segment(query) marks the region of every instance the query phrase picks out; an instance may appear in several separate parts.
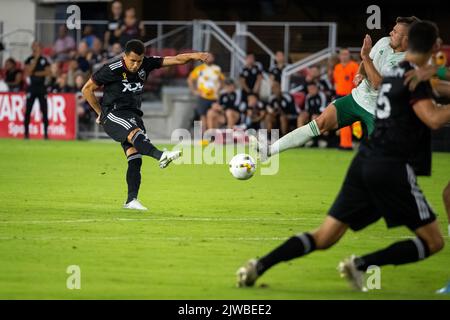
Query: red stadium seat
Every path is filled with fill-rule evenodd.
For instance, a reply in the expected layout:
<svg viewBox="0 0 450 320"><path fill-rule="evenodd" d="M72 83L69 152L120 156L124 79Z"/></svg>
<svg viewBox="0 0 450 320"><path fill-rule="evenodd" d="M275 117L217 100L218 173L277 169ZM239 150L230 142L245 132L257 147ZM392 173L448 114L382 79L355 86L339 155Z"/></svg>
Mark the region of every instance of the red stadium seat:
<svg viewBox="0 0 450 320"><path fill-rule="evenodd" d="M297 107L301 110L304 110L305 98L305 94L302 92L296 92L291 95L294 97L294 100Z"/></svg>

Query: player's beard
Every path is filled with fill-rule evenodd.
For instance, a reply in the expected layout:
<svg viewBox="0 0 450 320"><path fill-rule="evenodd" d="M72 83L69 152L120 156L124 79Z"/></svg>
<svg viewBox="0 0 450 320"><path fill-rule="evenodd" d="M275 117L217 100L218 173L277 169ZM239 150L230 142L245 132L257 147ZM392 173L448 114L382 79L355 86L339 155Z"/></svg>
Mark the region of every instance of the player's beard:
<svg viewBox="0 0 450 320"><path fill-rule="evenodd" d="M399 48L400 47L400 43L396 44L394 42L392 38L390 40L390 45L393 50L395 50Z"/></svg>

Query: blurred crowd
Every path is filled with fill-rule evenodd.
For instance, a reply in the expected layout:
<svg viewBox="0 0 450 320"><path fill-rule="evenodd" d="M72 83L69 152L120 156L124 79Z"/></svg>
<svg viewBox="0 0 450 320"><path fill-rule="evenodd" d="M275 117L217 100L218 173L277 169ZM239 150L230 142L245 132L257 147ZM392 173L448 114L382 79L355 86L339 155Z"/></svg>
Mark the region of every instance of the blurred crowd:
<svg viewBox="0 0 450 320"><path fill-rule="evenodd" d="M237 129L267 129L270 138L270 129L279 129L280 136L284 135L295 128L300 127L319 116L327 106L331 102L336 98L349 94L355 85L353 80L359 69L359 63L353 60L350 51L343 47L336 56L329 60L327 65L313 65L292 76L289 90L281 90L281 75L288 62L282 50L275 53L275 63L270 69L264 70L261 63L257 62L253 53L248 53L245 60L245 64L239 74L238 79L225 78L219 66L215 64L213 59L209 64L203 64L195 68L188 77L188 84L192 94L198 97L195 112L195 119L200 120L204 130L222 128ZM320 146L335 145L345 149L352 149L352 137L361 138L362 134L360 126L357 122L354 126L345 128L339 131L340 139L336 138L336 132L327 133L311 142L311 145ZM264 83L269 85L268 91L262 88Z"/></svg>
<svg viewBox="0 0 450 320"><path fill-rule="evenodd" d="M350 93L353 86L353 77L357 73L358 63L352 60L349 50L343 49L326 65L314 65L292 76L290 89L296 88L293 94L281 89L281 75L288 62L282 51L276 51L274 64L266 70L255 58L254 53L247 54L244 65L237 79L226 78L220 67L213 62L200 65L191 70L191 65L155 71L149 78L145 88L146 92L161 88L162 76L186 78L192 94L198 97L195 106L194 120L201 120L204 129L225 128L280 129L281 136L317 117L334 98ZM137 19L135 8L124 9L121 1L114 1L111 6L110 15L106 30L100 38L92 25L84 25L81 41L77 43L63 24L58 27L57 37L52 46L43 47L38 43L33 44L33 57L46 57L50 74L46 78L46 93L76 93L80 131L93 125L95 117L81 93L81 88L90 76L108 60L120 55L126 42L136 38L145 40L145 28L142 22ZM5 62L0 74L0 91L16 92L25 90L30 85L24 62L9 58ZM177 54L175 49L163 52L157 52L149 48L146 54L167 55Z"/></svg>

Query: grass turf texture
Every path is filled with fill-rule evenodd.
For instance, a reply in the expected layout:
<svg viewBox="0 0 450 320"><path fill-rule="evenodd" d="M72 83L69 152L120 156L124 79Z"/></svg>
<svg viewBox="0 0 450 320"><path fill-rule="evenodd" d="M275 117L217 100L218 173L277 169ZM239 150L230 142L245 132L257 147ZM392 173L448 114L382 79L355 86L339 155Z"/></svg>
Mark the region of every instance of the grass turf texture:
<svg viewBox="0 0 450 320"><path fill-rule="evenodd" d="M250 181L239 181L232 178L226 165L173 165L164 170L159 169L155 160L144 158L140 199L151 211L144 213L121 209L126 193L125 175L126 163L119 145L114 143L0 140L1 157L0 162L0 298L5 299L92 299L316 299L447 299L433 293L450 279L450 248L447 236L445 250L425 261L400 267L387 266L382 269L381 289L365 293L353 292L337 274L336 266L341 259L353 253L362 254L380 248L411 234L404 227L387 231L383 220L359 233L348 232L334 248L279 265L265 274L254 288L235 288L235 270L249 258L266 253L292 234L313 229L321 222L338 191L353 153L333 150L293 150L283 153L280 158L280 170L277 176L262 176L257 173ZM441 198L442 190L450 177L450 154L436 153L433 159L433 177L418 179L428 199L438 213L442 230L446 233L446 219ZM81 290L67 290L66 284L68 265L79 265L81 269Z"/></svg>

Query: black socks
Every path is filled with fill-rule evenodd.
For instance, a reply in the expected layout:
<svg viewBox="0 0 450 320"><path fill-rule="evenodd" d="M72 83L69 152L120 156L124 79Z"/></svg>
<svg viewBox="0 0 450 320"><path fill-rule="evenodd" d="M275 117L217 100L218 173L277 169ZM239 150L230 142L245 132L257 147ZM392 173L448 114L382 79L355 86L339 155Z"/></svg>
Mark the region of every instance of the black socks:
<svg viewBox="0 0 450 320"><path fill-rule="evenodd" d="M128 161L128 168L126 176L126 179L128 187L128 198L126 203L128 203L137 197L141 181L141 176L140 171L142 163L142 155L138 153L134 153L127 157Z"/></svg>
<svg viewBox="0 0 450 320"><path fill-rule="evenodd" d="M358 270L365 271L372 265L378 266L389 265L389 264L398 265L414 262L427 258L430 254L427 243L418 237L414 239L397 242L384 249L355 259L355 263Z"/></svg>
<svg viewBox="0 0 450 320"><path fill-rule="evenodd" d="M145 155L152 157L157 160L160 160L161 156L163 152L157 149L150 141L142 131L138 131L133 137L131 141L131 142L136 149L137 149L140 154Z"/></svg>
<svg viewBox="0 0 450 320"><path fill-rule="evenodd" d="M314 239L311 234L307 233L303 233L296 236L291 237L285 242L267 255L258 260L257 269L258 276L263 274L263 273L274 265L280 262L285 261L291 260L302 256L314 251L316 247Z"/></svg>

